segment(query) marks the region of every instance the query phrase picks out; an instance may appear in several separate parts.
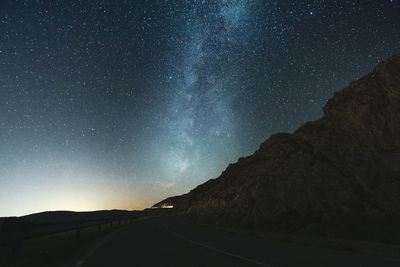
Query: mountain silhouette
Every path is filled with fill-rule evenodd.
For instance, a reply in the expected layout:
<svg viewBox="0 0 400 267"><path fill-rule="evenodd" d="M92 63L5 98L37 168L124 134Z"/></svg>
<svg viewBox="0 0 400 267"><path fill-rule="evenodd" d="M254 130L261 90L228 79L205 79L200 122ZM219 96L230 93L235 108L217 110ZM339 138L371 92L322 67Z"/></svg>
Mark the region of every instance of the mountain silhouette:
<svg viewBox="0 0 400 267"><path fill-rule="evenodd" d="M255 153L229 165L218 178L207 181L186 194L161 201L153 206L173 205L174 212L187 215L193 218L210 223L233 226L249 226L281 231L352 236L366 232L381 235L380 231L386 230L390 232L392 226L398 225L400 214L400 55L396 55L376 67L373 72L354 82L344 89L335 93L323 108L324 116L316 121L306 123L292 134L280 133L273 135L261 145Z"/></svg>

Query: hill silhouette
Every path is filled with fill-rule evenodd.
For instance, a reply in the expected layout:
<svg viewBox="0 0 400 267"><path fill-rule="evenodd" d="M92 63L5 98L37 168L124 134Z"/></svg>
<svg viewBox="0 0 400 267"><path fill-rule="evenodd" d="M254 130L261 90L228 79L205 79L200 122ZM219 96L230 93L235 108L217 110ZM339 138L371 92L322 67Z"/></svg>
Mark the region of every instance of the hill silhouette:
<svg viewBox="0 0 400 267"><path fill-rule="evenodd" d="M369 74L340 91L336 92L323 108L324 116L316 121L306 123L292 134L282 133L275 134L265 141L253 155L243 158L232 164L216 179L212 179L200 185L186 194L161 201L153 206L174 205L174 212L184 214L199 220L216 224L234 226L249 226L279 231L335 235L359 238L382 239L392 239L392 230L399 224L400 210L400 55L396 55L379 65Z"/></svg>

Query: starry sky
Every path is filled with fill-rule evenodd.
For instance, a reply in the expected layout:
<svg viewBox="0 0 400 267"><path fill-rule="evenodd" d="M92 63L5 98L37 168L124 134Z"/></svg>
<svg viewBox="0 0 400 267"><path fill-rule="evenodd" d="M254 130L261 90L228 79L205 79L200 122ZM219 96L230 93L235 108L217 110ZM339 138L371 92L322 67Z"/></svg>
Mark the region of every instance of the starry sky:
<svg viewBox="0 0 400 267"><path fill-rule="evenodd" d="M22 215L47 210L143 209L166 197L184 193L208 179L218 177L228 164L254 152L263 141L276 132L292 132L303 123L323 116L321 109L333 93L369 72L375 65L400 51L400 2L396 0L319 0L299 1L277 0L143 0L107 1L98 0L16 1L2 0L0 4L0 216Z"/></svg>

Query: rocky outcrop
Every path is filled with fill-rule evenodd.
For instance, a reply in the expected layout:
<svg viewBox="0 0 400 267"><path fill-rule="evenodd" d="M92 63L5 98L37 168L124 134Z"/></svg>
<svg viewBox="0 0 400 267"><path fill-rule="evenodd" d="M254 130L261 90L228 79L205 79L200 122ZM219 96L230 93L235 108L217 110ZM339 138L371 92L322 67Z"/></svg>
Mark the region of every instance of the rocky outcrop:
<svg viewBox="0 0 400 267"><path fill-rule="evenodd" d="M319 120L305 124L292 134L279 133L272 136L251 156L239 159L237 163L229 165L219 178L210 180L184 195L168 199L155 205L167 202L174 205L174 210L194 217L221 224L254 226L289 231L307 231L314 228L364 224L369 222L382 221L400 216L400 54L377 66L374 71L335 94L323 108L324 116Z"/></svg>

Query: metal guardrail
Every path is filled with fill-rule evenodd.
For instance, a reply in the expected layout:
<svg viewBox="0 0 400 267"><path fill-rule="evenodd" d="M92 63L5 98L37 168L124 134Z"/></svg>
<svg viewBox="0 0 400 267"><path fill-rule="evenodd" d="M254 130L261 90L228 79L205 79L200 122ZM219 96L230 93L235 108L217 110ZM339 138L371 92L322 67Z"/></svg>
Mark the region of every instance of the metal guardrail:
<svg viewBox="0 0 400 267"><path fill-rule="evenodd" d="M73 240L78 243L86 241L99 235L107 228L107 231L111 231L116 228L132 223L143 216L134 216L136 217L112 218L97 220L88 220L67 222L32 224L27 224L23 225L20 221L13 219L11 223L6 220L1 223L0 234L0 266L17 266L21 256L21 252L27 243L24 241L33 240L34 244L40 244L45 246L52 246L52 242L56 240L65 240L65 238L71 241ZM39 239L48 237L50 238L43 243ZM67 236L56 236L56 234L60 234L65 232ZM84 231L89 228L93 226L93 230ZM34 240L38 238L38 243ZM69 241L65 244L71 244Z"/></svg>
<svg viewBox="0 0 400 267"><path fill-rule="evenodd" d="M42 237L55 234L72 231L75 231L75 238L80 239L81 231L83 229L97 226L97 231L102 232L102 225L109 224L111 228L115 224L120 225L133 222L133 220L138 218L136 215L136 217L118 218L112 218L97 220L88 220L64 222L48 223L31 223L17 220L7 223L7 219L0 220L0 244L1 246L14 244L25 240Z"/></svg>
<svg viewBox="0 0 400 267"><path fill-rule="evenodd" d="M77 220L43 223L36 222L16 217L0 218L0 246L19 243L24 240L41 237L54 234L71 231L75 231L75 237L78 238L81 236L81 230L87 228L97 226L98 233L102 231L102 225L108 224L112 227L115 222L119 225L127 222L131 223L133 220L146 217L150 217L170 214L173 210L169 209L147 209L138 214L124 215L106 217L97 219Z"/></svg>

